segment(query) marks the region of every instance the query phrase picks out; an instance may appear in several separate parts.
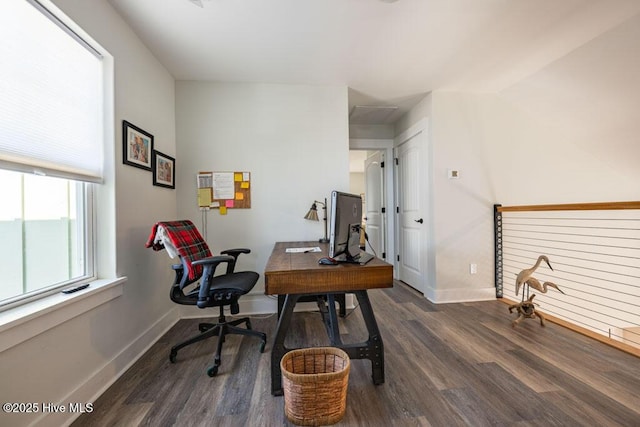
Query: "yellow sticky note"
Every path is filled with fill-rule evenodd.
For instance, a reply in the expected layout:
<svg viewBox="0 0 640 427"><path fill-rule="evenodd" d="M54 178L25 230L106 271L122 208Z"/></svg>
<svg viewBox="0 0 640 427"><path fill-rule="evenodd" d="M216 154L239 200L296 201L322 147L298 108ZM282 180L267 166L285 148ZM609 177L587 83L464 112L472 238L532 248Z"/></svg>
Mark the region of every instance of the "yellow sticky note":
<svg viewBox="0 0 640 427"><path fill-rule="evenodd" d="M211 188L200 188L202 189L198 189L198 206L201 207L209 207L212 201L211 192Z"/></svg>
<svg viewBox="0 0 640 427"><path fill-rule="evenodd" d="M227 214L227 210L226 206L220 206L219 210L220 214L221 215L225 215Z"/></svg>
<svg viewBox="0 0 640 427"><path fill-rule="evenodd" d="M241 173L235 173L234 176L234 181L239 182L243 180L243 174Z"/></svg>
<svg viewBox="0 0 640 427"><path fill-rule="evenodd" d="M244 196L242 192L236 192L235 196L235 200L243 200L244 198Z"/></svg>
<svg viewBox="0 0 640 427"><path fill-rule="evenodd" d="M241 184L241 188L244 189L248 189L250 185L248 181L243 181Z"/></svg>

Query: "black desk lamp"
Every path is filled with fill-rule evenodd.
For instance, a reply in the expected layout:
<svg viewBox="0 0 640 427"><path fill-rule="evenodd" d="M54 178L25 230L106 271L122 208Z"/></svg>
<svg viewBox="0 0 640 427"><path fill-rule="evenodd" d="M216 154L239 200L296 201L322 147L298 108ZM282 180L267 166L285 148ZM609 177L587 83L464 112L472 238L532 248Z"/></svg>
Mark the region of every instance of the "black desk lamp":
<svg viewBox="0 0 640 427"><path fill-rule="evenodd" d="M314 201L310 209L304 218L308 220L319 221L317 210L317 204L322 205L323 209L324 233L324 237L318 240L321 243L327 243L330 241L327 237L327 200L325 197L324 203L319 201Z"/></svg>

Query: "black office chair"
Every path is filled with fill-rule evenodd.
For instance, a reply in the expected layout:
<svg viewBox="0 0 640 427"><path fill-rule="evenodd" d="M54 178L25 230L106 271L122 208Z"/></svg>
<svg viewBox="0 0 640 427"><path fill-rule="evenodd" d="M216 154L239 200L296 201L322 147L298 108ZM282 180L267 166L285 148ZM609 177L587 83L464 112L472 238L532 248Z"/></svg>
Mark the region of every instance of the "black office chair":
<svg viewBox="0 0 640 427"><path fill-rule="evenodd" d="M207 374L212 377L216 375L221 362L221 350L226 335L233 334L256 336L262 340L260 352L264 352L267 334L252 330L251 323L248 317L227 321L224 314L224 307L229 305L231 314L239 314L238 298L252 290L260 275L253 271L234 272L236 262L239 255L250 253L249 249L233 249L222 251L220 256L212 256L207 244L190 220L160 222L154 225L146 247L151 247L155 250L167 249L169 253L178 254L182 263L171 266L176 274L171 288L170 297L172 301L184 305L196 305L200 308L219 307L218 323L199 323L200 334L172 347L169 358L173 364L176 360L177 353L181 348L214 336L218 336L217 347L213 364L207 368ZM226 263L226 273L215 276L216 269L220 263ZM237 326L246 323L246 329Z"/></svg>

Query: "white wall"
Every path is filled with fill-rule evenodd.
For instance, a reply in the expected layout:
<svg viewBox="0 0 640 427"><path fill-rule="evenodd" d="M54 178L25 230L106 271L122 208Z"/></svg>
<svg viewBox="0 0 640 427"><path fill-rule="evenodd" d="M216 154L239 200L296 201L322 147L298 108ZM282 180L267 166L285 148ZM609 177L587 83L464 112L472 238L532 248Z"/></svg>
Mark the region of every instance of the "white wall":
<svg viewBox="0 0 640 427"><path fill-rule="evenodd" d="M494 284L493 251L493 184L486 175L490 169L483 152L482 116L458 102L457 94L436 93L432 94L432 169L431 173L433 185L431 198L432 202L434 225L433 245L435 252L435 283L436 295L463 295L465 291L492 288ZM448 169L459 171L459 179L448 179ZM478 274L470 275L470 267L472 263L478 266ZM492 145L496 141L486 141ZM462 100L468 95L461 95Z"/></svg>
<svg viewBox="0 0 640 427"><path fill-rule="evenodd" d="M105 0L84 1L56 0L56 4L113 55L115 67L115 135L106 172L106 183L100 190L101 203L97 221L101 232L98 243L103 269L128 277L122 296L57 326L0 354L0 392L3 402L52 402L60 405L75 402L91 402L140 354L177 320L178 312L167 296L171 279L168 259L164 253L157 254L143 247L152 225L156 220L176 217L176 191L152 186L152 173L122 164L122 120L126 119L154 135L156 148L169 155L175 154L174 79L156 60ZM39 420L39 425L59 426L73 414L53 415L32 414L8 415L0 412L0 425L22 426Z"/></svg>
<svg viewBox="0 0 640 427"><path fill-rule="evenodd" d="M393 139L394 135L394 125L390 124L376 125L372 125L350 124L349 127L349 137L352 139Z"/></svg>
<svg viewBox="0 0 640 427"><path fill-rule="evenodd" d="M615 201L631 197L636 201L640 196L640 187L625 184L625 180L638 174L637 160L640 156L640 147L637 136L640 132L640 121L637 114L640 109L640 46L640 13L576 49L554 63L501 92L499 97L520 111L519 115L527 115L549 130L544 132L551 133L567 142L569 160L565 166L572 167L571 162L586 163L597 167L590 170L583 168L577 178L584 181L584 189L593 188L590 200L600 201L603 195ZM568 159L564 153L557 155L550 146L548 151L539 150L534 154L538 170L543 170L546 162L556 159ZM560 180L561 190L570 198L575 194ZM581 197L584 192L581 188L574 196ZM535 150L535 144L530 144L529 151ZM636 9L640 3L635 2Z"/></svg>
<svg viewBox="0 0 640 427"><path fill-rule="evenodd" d="M640 194L636 183L640 181L640 171L627 168L615 168L617 158L624 157L638 157L637 144L617 145L614 151L601 150L608 142L607 135L593 135L589 138L573 136L570 131L549 123L516 106L498 95L433 92L430 107L424 101L401 120L396 128L397 133L426 116L431 120L431 145L428 149L432 157L431 172L434 184L430 190L433 206L433 246L435 253L435 294L456 290L473 290L493 285L493 204L513 205L638 200ZM457 169L461 172L458 181L447 178L447 169ZM469 263L478 263L478 275L469 275Z"/></svg>
<svg viewBox="0 0 640 427"><path fill-rule="evenodd" d="M353 194L365 194L365 176L363 172L350 172L350 179L349 192Z"/></svg>
<svg viewBox="0 0 640 427"><path fill-rule="evenodd" d="M178 213L180 217L190 219L200 227L202 223L196 196L196 174L200 171L251 171L251 209L231 209L223 217L216 208L207 213L207 239L214 253L233 247L249 247L253 253L240 257L239 268L263 272L275 241L318 240L324 233L322 222L311 222L303 218L314 200L329 198L332 190L349 191L347 88L296 85L221 83L178 81L176 86L177 174ZM241 302L245 311L275 311L275 302L264 297L264 277L252 292L254 298L242 297ZM187 311L193 315L201 315L197 309Z"/></svg>
<svg viewBox="0 0 640 427"><path fill-rule="evenodd" d="M432 113L432 96L430 92L408 112L398 119L394 126L394 138L406 131L425 117L431 117Z"/></svg>
<svg viewBox="0 0 640 427"><path fill-rule="evenodd" d="M428 189L433 211L431 244L435 258L435 294L452 290L472 290L493 284L493 261L492 208L494 203L506 205L623 201L640 199L640 171L636 165L640 150L636 136L640 131L637 112L640 107L640 77L637 71L640 46L637 42L640 31L640 15L636 15L497 94L477 94L434 91L396 123L395 134L400 134L425 117L429 117L431 133L428 147L431 163L427 165L434 184ZM447 179L447 169L460 169L460 180ZM469 263L478 263L478 275L469 275Z"/></svg>

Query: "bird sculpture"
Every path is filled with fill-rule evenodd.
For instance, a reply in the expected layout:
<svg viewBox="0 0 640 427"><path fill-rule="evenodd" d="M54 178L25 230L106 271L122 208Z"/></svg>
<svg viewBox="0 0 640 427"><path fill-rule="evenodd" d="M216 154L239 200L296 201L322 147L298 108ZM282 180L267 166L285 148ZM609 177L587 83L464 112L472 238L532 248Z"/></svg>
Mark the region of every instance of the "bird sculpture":
<svg viewBox="0 0 640 427"><path fill-rule="evenodd" d="M518 295L521 286L525 284L537 290L542 293L546 293L549 287L555 288L555 289L564 294L564 292L555 284L551 282L545 282L541 284L540 281L531 276L544 260L551 270L553 269L547 256L541 254L538 258L534 266L530 268L522 270L517 276L516 281L516 294ZM524 288L523 290L523 299L524 297Z"/></svg>
<svg viewBox="0 0 640 427"><path fill-rule="evenodd" d="M526 300L523 300L521 303L515 304L509 306L509 312L512 313L515 308L519 317L512 322L512 327L516 326L525 318L533 318L538 317L540 321L540 325L544 327L545 325L545 321L544 317L540 312L536 311L535 306L538 304L533 303L533 298L535 297L535 293Z"/></svg>

